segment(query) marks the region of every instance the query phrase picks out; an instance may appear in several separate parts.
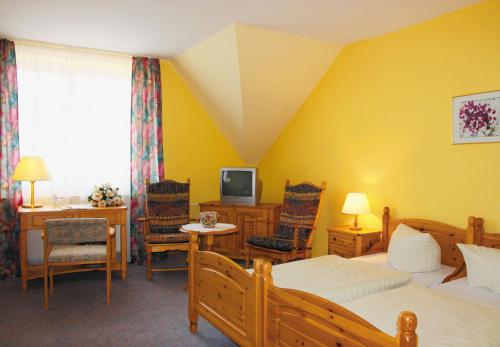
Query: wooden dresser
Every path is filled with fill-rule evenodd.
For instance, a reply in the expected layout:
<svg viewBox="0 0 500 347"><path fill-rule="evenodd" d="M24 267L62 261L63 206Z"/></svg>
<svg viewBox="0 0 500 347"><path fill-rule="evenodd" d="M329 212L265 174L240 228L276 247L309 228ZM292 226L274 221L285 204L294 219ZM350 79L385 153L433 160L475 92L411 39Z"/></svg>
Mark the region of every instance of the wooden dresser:
<svg viewBox="0 0 500 347"><path fill-rule="evenodd" d="M245 219L257 219L267 221L278 221L281 213L281 204L275 203L264 203L253 206L243 205L222 204L220 201L212 201L208 202L200 203L200 211L216 211L219 215L218 222L235 224L240 230L236 233L228 235L216 236L214 240L213 251L224 254L231 258L240 259L244 259L245 244L250 231L252 235L260 235L264 236L273 234L275 226L273 224L259 223L246 223ZM256 230L247 230L254 225Z"/></svg>
<svg viewBox="0 0 500 347"><path fill-rule="evenodd" d="M348 258L381 252L384 250L380 248L380 244L374 247L381 239L381 231L373 229L351 230L349 226L333 226L328 228L329 254L333 254Z"/></svg>

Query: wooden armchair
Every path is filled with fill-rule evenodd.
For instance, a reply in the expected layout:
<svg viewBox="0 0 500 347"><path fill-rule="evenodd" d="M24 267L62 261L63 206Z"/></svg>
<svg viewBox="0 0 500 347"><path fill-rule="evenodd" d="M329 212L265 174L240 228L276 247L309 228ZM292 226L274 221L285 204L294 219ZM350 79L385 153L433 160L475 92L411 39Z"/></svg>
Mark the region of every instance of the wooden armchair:
<svg viewBox="0 0 500 347"><path fill-rule="evenodd" d="M183 251L187 252L189 248L189 235L179 231L181 226L190 222L189 214L190 194L190 179L188 178L186 183L178 182L171 180L167 180L154 183L150 183L146 180L146 190L145 217L138 219L145 223L144 232L145 249L147 254L147 279L152 280L152 272L168 271L187 270L187 267L165 268L152 268L152 254L157 252L178 251Z"/></svg>
<svg viewBox="0 0 500 347"><path fill-rule="evenodd" d="M326 182L322 182L320 186L316 186L312 183L306 182L295 185L291 185L288 179L285 186L285 194L279 222L266 221L251 219L246 220L249 226L248 230L255 230L258 223L276 224L274 236L256 236L249 235L245 248L246 254L245 264L248 269L250 258L254 256L266 257L275 262L287 262L293 260L311 258L312 244L314 239L323 193L326 187Z"/></svg>
<svg viewBox="0 0 500 347"><path fill-rule="evenodd" d="M50 272L50 288L52 294L53 288L53 269L57 268L61 269L56 273L65 273L89 271L94 271L103 267L81 267L87 265L94 265L105 264L106 278L106 300L108 305L110 301L111 279L112 261L112 243L114 242L115 228L110 228L108 219L104 218L65 218L63 219L56 219L46 220L43 226L42 236L44 243L44 309L48 310L49 297L48 278Z"/></svg>

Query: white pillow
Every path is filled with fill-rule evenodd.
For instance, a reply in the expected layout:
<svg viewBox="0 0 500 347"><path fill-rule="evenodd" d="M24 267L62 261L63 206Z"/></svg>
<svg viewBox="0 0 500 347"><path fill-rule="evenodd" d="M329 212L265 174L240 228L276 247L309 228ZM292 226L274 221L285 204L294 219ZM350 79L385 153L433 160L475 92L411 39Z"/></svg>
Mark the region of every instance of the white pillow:
<svg viewBox="0 0 500 347"><path fill-rule="evenodd" d="M476 287L485 288L497 294L500 294L500 249L496 249L492 248L468 244L457 244L463 255L467 268L467 276L469 285Z"/></svg>
<svg viewBox="0 0 500 347"><path fill-rule="evenodd" d="M441 250L439 245L430 233L423 233L404 224L399 224L392 235L388 249L388 257L390 265L397 270L411 272L429 272L439 270L441 266Z"/></svg>

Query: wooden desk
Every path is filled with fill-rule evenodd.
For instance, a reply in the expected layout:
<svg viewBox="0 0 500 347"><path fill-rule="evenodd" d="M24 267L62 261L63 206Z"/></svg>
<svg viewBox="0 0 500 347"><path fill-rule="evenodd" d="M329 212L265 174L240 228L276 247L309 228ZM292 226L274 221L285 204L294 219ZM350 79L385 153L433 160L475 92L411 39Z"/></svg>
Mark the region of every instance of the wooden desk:
<svg viewBox="0 0 500 347"><path fill-rule="evenodd" d="M68 208L45 207L32 209L19 207L18 210L20 221L20 239L19 243L21 262L21 275L22 289L26 291L28 279L29 280L43 277L43 265L28 265L28 256L27 234L28 230L37 229L42 229L43 224L46 219L69 218L107 218L112 226L120 226L121 250L121 262L115 260L113 264L113 270L121 270L121 275L122 279L126 279L127 275L127 246L126 223L126 206L110 207L101 208L97 207L93 207L89 205L88 207L67 209Z"/></svg>

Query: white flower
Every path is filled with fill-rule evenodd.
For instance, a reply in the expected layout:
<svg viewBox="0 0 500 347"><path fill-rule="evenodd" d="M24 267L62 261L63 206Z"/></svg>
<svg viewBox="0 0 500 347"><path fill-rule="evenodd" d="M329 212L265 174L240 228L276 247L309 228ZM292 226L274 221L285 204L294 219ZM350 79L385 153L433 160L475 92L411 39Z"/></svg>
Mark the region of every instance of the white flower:
<svg viewBox="0 0 500 347"><path fill-rule="evenodd" d="M101 207L105 207L107 205L105 200L101 200L98 202L98 206Z"/></svg>
<svg viewBox="0 0 500 347"><path fill-rule="evenodd" d="M121 197L117 196L116 195L113 199L113 204L117 206L119 206L122 204L122 200Z"/></svg>
<svg viewBox="0 0 500 347"><path fill-rule="evenodd" d="M98 201L102 200L103 196L101 192L97 192L99 193L93 193L92 196L92 200L97 201Z"/></svg>
<svg viewBox="0 0 500 347"><path fill-rule="evenodd" d="M111 198L113 198L115 194L114 193L112 189L108 189L106 192L106 197Z"/></svg>
<svg viewBox="0 0 500 347"><path fill-rule="evenodd" d="M103 182L102 187L105 189L109 189L111 188L111 184L108 182L104 183Z"/></svg>

